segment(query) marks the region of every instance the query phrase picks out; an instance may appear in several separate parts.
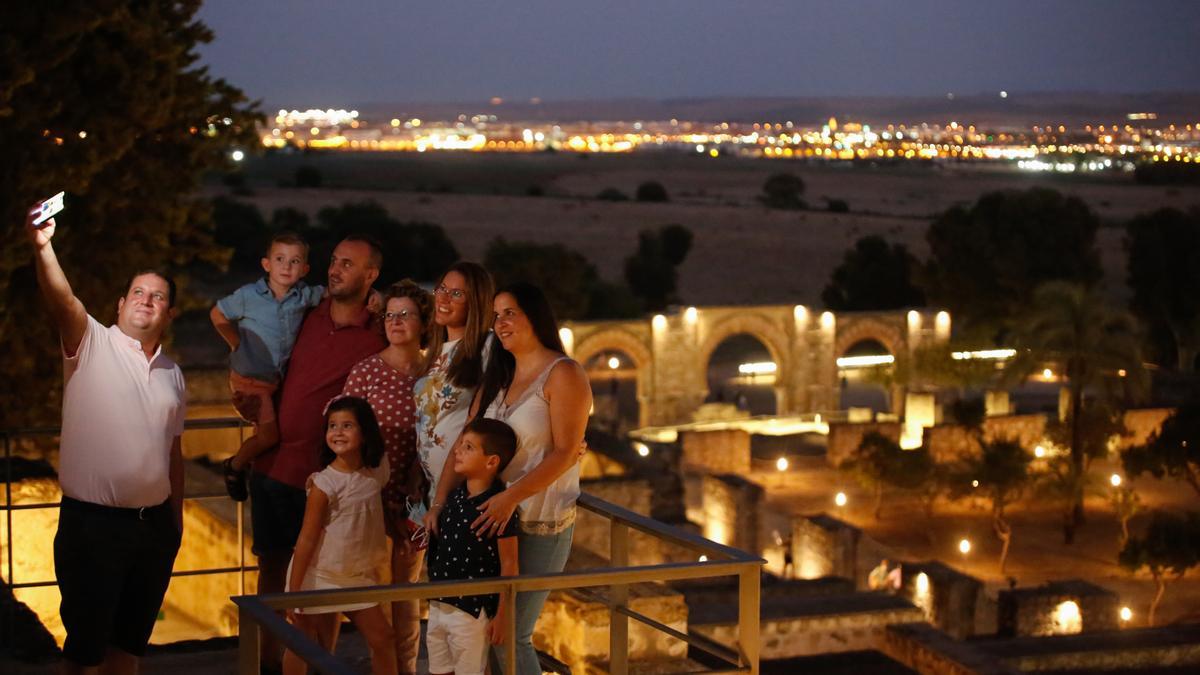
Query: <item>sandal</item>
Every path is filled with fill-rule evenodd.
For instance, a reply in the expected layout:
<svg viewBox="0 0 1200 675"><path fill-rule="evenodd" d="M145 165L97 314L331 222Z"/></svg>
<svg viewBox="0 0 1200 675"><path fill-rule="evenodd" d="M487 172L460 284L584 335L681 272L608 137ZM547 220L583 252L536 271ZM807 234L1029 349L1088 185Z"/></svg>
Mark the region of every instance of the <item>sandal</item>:
<svg viewBox="0 0 1200 675"><path fill-rule="evenodd" d="M235 502L242 502L248 500L248 495L247 476L245 471L240 471L233 468L232 463L232 458L227 458L222 463L224 483L228 494Z"/></svg>

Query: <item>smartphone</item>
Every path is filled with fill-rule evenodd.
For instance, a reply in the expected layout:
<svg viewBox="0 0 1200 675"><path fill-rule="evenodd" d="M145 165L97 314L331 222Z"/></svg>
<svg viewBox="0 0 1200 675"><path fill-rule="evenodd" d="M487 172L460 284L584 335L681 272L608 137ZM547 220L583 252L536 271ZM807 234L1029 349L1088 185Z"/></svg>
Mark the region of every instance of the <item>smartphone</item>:
<svg viewBox="0 0 1200 675"><path fill-rule="evenodd" d="M41 202L39 212L32 222L33 227L40 227L50 219L59 213L64 210L64 202L65 192L59 192L59 193Z"/></svg>

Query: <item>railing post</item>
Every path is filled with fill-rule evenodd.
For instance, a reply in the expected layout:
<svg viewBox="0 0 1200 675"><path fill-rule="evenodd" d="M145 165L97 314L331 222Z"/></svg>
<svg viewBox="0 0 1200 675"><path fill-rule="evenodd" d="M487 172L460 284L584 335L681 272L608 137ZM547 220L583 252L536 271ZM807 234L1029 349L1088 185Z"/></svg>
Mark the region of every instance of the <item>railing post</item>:
<svg viewBox="0 0 1200 675"><path fill-rule="evenodd" d="M506 605L508 609L505 616L504 626L505 636L504 648L506 657L504 667L505 675L516 675L516 627L515 623L516 605L516 593L514 584L509 584L503 591Z"/></svg>
<svg viewBox="0 0 1200 675"><path fill-rule="evenodd" d="M618 611L618 608L626 608L628 601L628 584L617 584L609 586L610 602L610 666L609 670L611 675L628 675L628 616ZM610 522L610 567L619 569L629 566L629 526L613 518Z"/></svg>
<svg viewBox="0 0 1200 675"><path fill-rule="evenodd" d="M742 667L748 667L751 675L759 674L760 658L760 570L758 564L748 564L739 575L739 621L738 628L739 654Z"/></svg>
<svg viewBox="0 0 1200 675"><path fill-rule="evenodd" d="M260 671L260 660L261 628L247 610L239 605L238 615L239 623L238 658L238 672L242 675L258 675Z"/></svg>

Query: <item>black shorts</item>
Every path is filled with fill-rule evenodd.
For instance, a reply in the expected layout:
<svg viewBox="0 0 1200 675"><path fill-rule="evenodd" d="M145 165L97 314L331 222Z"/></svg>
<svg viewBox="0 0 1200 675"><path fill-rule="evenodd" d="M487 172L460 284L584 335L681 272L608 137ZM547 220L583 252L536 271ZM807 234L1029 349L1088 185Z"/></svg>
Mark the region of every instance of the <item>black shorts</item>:
<svg viewBox="0 0 1200 675"><path fill-rule="evenodd" d="M251 472L249 486L253 540L252 552L259 557L274 555L290 555L293 551L302 526L307 498L305 491L255 472Z"/></svg>
<svg viewBox="0 0 1200 675"><path fill-rule="evenodd" d="M81 666L100 665L109 646L139 657L144 654L170 581L172 568L182 539L169 502L139 510L109 507L75 500L64 496L54 546L55 571L61 594L60 614L67 634L63 652L67 659Z"/></svg>

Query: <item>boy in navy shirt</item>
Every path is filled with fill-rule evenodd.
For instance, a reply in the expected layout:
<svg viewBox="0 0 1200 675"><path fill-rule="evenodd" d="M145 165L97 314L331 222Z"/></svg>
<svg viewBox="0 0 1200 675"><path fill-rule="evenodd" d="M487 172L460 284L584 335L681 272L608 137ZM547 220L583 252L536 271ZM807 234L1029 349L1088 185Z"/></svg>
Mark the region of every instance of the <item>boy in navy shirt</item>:
<svg viewBox="0 0 1200 675"><path fill-rule="evenodd" d="M454 472L466 479L449 497L438 518L438 534L430 543L429 577L431 581L473 579L518 575L518 544L519 518L515 512L503 531L479 538L469 526L479 516L478 506L506 488L497 476L511 461L517 446L517 438L510 426L498 420L481 418L467 424L454 451ZM430 672L436 674L470 675L484 672L489 645L503 642L503 617L513 610L496 594L439 598L430 601L426 639Z"/></svg>

